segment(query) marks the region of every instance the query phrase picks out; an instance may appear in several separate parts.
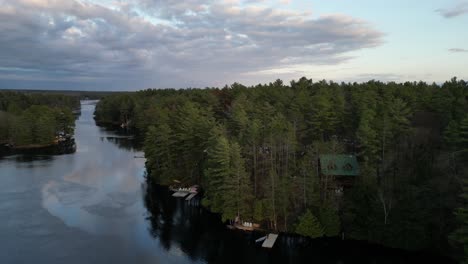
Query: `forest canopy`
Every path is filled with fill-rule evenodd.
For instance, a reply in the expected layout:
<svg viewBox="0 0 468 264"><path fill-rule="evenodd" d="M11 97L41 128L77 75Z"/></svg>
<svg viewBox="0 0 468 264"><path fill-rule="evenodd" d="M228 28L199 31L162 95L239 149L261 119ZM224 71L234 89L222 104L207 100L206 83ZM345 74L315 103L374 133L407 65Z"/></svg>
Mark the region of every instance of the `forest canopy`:
<svg viewBox="0 0 468 264"><path fill-rule="evenodd" d="M280 80L272 83L247 87L237 83L222 88L190 89L150 89L132 93L112 95L101 100L96 107L96 120L101 123L123 125L144 136L144 148L151 181L159 184L170 185L176 181L186 184L200 184L205 191L203 204L214 212L220 213L225 221L236 217L280 231L295 232L311 237L336 236L343 231L350 238L370 241L407 249L432 249L451 255L454 248L468 250L465 237L468 222L466 184L467 180L468 134L468 83L455 78L440 85L421 82L389 83L370 81L363 83L339 83L323 81L315 82L304 77L287 85ZM357 158L360 174L352 179L323 174L320 169L319 155L349 155Z"/></svg>
<svg viewBox="0 0 468 264"><path fill-rule="evenodd" d="M80 108L80 103L78 97L67 96L58 94L25 93L21 92L5 91L0 91L0 144L8 144L9 146L20 147L46 146L54 143L59 136L70 135L74 133L74 117L72 111Z"/></svg>

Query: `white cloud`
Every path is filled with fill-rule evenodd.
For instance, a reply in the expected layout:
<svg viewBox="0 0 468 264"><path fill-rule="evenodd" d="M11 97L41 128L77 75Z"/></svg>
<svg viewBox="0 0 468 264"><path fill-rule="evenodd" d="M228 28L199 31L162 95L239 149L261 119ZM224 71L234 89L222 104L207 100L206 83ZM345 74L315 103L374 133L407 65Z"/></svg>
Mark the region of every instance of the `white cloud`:
<svg viewBox="0 0 468 264"><path fill-rule="evenodd" d="M436 10L436 12L440 13L443 17L447 18L451 18L456 17L462 15L468 14L468 2L464 1L465 2L461 2L456 5L449 8L441 8Z"/></svg>
<svg viewBox="0 0 468 264"><path fill-rule="evenodd" d="M449 49L450 52L459 53L468 53L468 50L467 49L457 48L453 48Z"/></svg>
<svg viewBox="0 0 468 264"><path fill-rule="evenodd" d="M27 0L6 0L0 11L0 73L13 69L37 70L37 74L31 75L20 71L14 72L15 78L33 81L39 77L65 82L72 79L97 86L106 85L124 85L117 79L126 79L137 88L172 86L210 85L218 81L227 82L241 79L246 73L268 71L293 65L306 64L314 65L335 64L349 59L348 52L379 46L382 42L382 34L365 21L342 14L331 15L312 19L308 13L279 9L236 1L224 1L136 0L105 5L87 1Z"/></svg>

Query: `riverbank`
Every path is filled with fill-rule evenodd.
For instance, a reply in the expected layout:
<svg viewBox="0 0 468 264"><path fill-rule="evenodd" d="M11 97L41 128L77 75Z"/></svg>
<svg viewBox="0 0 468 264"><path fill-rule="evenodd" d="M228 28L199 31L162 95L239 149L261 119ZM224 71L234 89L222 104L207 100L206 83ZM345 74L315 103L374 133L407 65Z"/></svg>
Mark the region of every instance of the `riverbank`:
<svg viewBox="0 0 468 264"><path fill-rule="evenodd" d="M184 199L172 197L172 191L166 186L156 184L149 178L146 190L145 203L150 213L148 219L151 224L151 233L158 234L161 239L167 239L166 244L175 243L180 244L184 252L189 252L196 256L204 253L194 249L200 244L206 248L221 251L224 255L218 259L220 263L251 263L253 259L257 259L259 263L307 263L311 262L324 263L438 263L456 264L455 260L428 250L410 251L402 249L386 247L382 245L359 240L324 237L313 239L295 234L281 232L273 248L269 249L262 248L261 243L255 243L255 240L268 234L269 230L256 230L249 232L229 229L222 220L220 214L214 213L197 203L189 203ZM197 195L198 200L203 196ZM168 232L174 235L169 236Z"/></svg>

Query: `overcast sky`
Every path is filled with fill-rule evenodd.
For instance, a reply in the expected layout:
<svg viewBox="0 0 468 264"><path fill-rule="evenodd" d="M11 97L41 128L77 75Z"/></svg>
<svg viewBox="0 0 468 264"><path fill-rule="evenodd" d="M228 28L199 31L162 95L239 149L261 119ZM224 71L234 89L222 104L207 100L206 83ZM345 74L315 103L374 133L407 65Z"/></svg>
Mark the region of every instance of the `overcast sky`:
<svg viewBox="0 0 468 264"><path fill-rule="evenodd" d="M236 81L247 85L273 81L279 78L286 82L304 76L316 80L325 79L337 81L365 81L371 79L386 81L414 81L441 82L455 76L468 80L468 1L454 0L427 0L421 1L389 0L223 0L213 1L189 0L0 0L0 88L111 90L135 90L149 88L222 86Z"/></svg>

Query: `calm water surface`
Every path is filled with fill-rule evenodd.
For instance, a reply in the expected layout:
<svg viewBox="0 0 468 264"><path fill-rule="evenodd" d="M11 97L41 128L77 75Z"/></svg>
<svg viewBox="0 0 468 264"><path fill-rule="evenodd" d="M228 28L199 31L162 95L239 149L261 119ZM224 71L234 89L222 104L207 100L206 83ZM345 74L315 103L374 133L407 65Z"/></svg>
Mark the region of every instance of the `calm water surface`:
<svg viewBox="0 0 468 264"><path fill-rule="evenodd" d="M281 237L272 250L261 249L254 241L261 234L249 234L227 230L218 217L195 205L189 205L181 199L172 198L164 188L147 189L144 177L144 159L134 157L144 154L133 148L132 139L105 130L96 126L93 119L94 103L89 101L82 101L82 115L76 122L76 138L77 150L74 154L55 156L34 156L16 155L0 159L0 263L313 263L414 263L422 260L421 254L385 249L355 242L319 241L304 243L295 238Z"/></svg>

